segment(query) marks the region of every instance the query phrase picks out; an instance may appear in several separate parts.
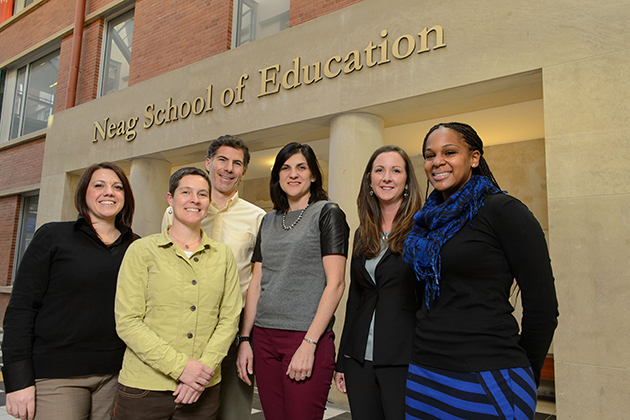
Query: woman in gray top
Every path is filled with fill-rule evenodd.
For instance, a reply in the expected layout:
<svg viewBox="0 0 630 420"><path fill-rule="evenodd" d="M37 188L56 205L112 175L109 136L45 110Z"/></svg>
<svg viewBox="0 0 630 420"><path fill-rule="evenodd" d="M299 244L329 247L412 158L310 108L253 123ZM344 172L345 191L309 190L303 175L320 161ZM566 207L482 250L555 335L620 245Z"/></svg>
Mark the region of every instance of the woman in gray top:
<svg viewBox="0 0 630 420"><path fill-rule="evenodd" d="M267 420L301 419L308 420L322 420L335 364L334 353L333 315L343 293L349 230L344 214L337 204L329 202L322 185L322 178L316 156L310 146L291 142L279 152L271 173L270 192L275 211L268 213L262 221L253 258L254 270L246 301L237 366L239 377L248 384L255 367L261 404Z"/></svg>

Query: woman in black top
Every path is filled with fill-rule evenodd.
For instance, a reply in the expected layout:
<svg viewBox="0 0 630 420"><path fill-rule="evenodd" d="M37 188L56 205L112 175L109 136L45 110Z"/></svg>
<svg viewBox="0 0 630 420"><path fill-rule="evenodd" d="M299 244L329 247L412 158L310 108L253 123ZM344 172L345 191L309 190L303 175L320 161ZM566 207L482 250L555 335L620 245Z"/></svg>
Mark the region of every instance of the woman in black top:
<svg viewBox="0 0 630 420"><path fill-rule="evenodd" d="M413 226L413 215L420 209L421 201L418 185L412 164L405 151L395 146L383 146L374 152L365 169L357 202L360 226L355 235L353 255L351 266L351 281L335 377L336 388L343 393L347 393L353 418L364 420L403 420L406 377L411 354L416 312L419 308L416 291L418 285L412 267L402 260L402 251L405 238Z"/></svg>
<svg viewBox="0 0 630 420"><path fill-rule="evenodd" d="M414 228L406 240L404 258L413 265L419 280L426 284L422 308L418 313L413 353L408 376L406 407L407 419L446 418L487 419L534 419L536 403L536 386L557 322L557 302L551 266L543 231L533 215L520 201L501 192L483 156L483 143L473 128L460 122L434 125L425 138L423 148L426 175L434 189L420 212L416 215ZM524 305L520 332L509 298L515 279Z"/></svg>
<svg viewBox="0 0 630 420"><path fill-rule="evenodd" d="M116 335L113 310L117 273L125 251L134 238L131 227L134 209L134 199L128 179L117 165L105 162L89 167L81 177L75 195L75 205L80 215L75 222L49 222L37 230L20 264L4 319L3 360L3 374L6 393L6 411L15 417L32 419L37 411L37 419L70 418L109 419L110 411L125 348L125 344Z"/></svg>

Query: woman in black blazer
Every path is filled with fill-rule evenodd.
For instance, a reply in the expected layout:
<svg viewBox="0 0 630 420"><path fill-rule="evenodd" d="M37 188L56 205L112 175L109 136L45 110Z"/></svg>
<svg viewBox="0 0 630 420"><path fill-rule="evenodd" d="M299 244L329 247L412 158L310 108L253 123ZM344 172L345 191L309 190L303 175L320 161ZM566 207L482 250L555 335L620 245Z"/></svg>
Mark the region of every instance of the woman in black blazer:
<svg viewBox="0 0 630 420"><path fill-rule="evenodd" d="M406 377L411 355L415 324L415 314L419 307L416 290L424 290L416 279L413 268L401 260L405 237L413 226L413 216L420 209L421 203L419 188L411 162L405 151L395 146L384 146L374 152L367 165L357 201L360 226L355 235L351 269L351 282L335 377L335 384L340 392L347 393L353 418L364 420L404 420Z"/></svg>

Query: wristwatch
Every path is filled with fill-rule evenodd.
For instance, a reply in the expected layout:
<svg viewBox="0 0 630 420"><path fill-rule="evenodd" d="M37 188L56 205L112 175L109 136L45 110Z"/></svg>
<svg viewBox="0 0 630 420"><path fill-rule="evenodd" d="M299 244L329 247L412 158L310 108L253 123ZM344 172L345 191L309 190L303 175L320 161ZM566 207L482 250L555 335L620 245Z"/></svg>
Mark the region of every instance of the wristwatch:
<svg viewBox="0 0 630 420"><path fill-rule="evenodd" d="M237 346L241 344L243 342L250 342L251 344L251 337L247 336L241 336L239 333L236 338L237 340Z"/></svg>

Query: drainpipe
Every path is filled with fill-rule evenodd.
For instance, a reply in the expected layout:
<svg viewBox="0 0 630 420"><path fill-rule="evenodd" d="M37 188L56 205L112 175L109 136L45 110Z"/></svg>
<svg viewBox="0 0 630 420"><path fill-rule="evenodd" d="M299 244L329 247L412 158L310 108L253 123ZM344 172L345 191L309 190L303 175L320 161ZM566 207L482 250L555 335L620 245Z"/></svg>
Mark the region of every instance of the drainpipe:
<svg viewBox="0 0 630 420"><path fill-rule="evenodd" d="M70 72L69 77L66 100L66 110L75 106L77 86L78 82L79 69L81 54L83 32L84 20L86 5L86 0L77 0L73 35L73 44L72 48Z"/></svg>

